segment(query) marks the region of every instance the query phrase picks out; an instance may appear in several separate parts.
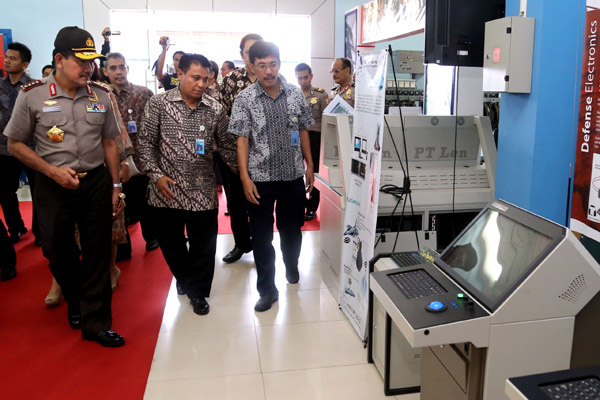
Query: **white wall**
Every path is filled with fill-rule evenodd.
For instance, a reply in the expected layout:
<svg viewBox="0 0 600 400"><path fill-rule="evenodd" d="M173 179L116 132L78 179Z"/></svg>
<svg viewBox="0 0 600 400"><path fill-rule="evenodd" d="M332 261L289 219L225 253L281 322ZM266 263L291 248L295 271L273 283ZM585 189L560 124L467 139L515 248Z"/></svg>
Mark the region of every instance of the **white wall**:
<svg viewBox="0 0 600 400"><path fill-rule="evenodd" d="M306 33L306 40L311 40L311 60L307 60L313 70L314 76L313 85L328 89L333 85L328 71L334 58L334 34L335 0L192 0L173 0L169 1L157 0L83 0L83 9L84 27L93 35L99 48L103 40L101 34L103 28L110 25L110 9L145 10L148 2L148 10L197 11L230 12L267 13L311 15L311 34Z"/></svg>

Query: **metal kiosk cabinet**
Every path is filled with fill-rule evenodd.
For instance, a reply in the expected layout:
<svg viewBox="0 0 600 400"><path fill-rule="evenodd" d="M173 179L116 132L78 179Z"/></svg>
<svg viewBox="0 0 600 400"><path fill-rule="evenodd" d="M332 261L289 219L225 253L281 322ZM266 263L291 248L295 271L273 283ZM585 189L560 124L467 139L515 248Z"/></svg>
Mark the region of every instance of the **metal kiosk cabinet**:
<svg viewBox="0 0 600 400"><path fill-rule="evenodd" d="M411 347L378 300L370 292L369 299L368 361L375 364L378 371L384 380L384 393L389 396L394 395L418 392L420 388L421 360L421 349ZM394 269L399 267L389 258L384 259L380 257L389 257L391 253L377 255L369 262L370 272ZM378 263L378 260L384 261Z"/></svg>

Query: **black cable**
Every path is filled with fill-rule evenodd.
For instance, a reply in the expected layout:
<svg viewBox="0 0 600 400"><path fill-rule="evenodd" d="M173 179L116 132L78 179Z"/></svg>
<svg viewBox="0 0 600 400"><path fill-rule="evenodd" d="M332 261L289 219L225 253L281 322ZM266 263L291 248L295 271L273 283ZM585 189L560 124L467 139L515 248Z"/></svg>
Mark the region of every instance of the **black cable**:
<svg viewBox="0 0 600 400"><path fill-rule="evenodd" d="M456 178L457 146L458 126L458 120L459 92L460 70L460 55L459 48L460 44L457 37L456 48L457 52L456 65L456 104L454 112L455 116L454 145L453 168L452 193L452 208L451 231L452 238L456 237L455 221L456 217L455 212ZM463 42L462 44L466 46L468 55L468 47L471 42Z"/></svg>
<svg viewBox="0 0 600 400"><path fill-rule="evenodd" d="M458 111L459 89L460 72L460 68L461 67L457 66L457 70L456 77L457 75L456 84L456 96L455 119L454 142L453 172L452 199L452 216L454 220L455 214L455 205L456 183L456 173L457 151L457 143L458 121Z"/></svg>
<svg viewBox="0 0 600 400"><path fill-rule="evenodd" d="M388 50L392 65L392 69L394 80L395 93L397 98L398 105L401 124L406 166L406 171L403 170L404 174L403 187L407 192L410 205L413 224L417 246L417 251L420 251L420 246L417 229L414 223L415 218L412 197L410 187L410 177L408 156L407 152L405 128L403 118L397 81L396 73L394 63L392 46L388 44ZM390 129L390 133L397 155L398 153L397 148L394 141L392 132ZM398 155L399 162L402 166L402 161Z"/></svg>

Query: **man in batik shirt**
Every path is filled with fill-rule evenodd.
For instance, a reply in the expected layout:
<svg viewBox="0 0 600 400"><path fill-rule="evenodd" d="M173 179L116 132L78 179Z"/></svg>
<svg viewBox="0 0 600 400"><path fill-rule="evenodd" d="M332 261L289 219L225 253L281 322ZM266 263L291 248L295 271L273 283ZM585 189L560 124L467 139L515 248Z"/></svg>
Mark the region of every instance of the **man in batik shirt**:
<svg viewBox="0 0 600 400"><path fill-rule="evenodd" d="M143 172L150 178L149 203L156 222L159 243L165 259L177 281L178 294L187 294L196 314L204 315L210 311L206 299L210 294L214 272L217 232L218 201L213 170L212 150L214 143L231 168L237 171L235 138L227 133L228 118L221 105L205 93L208 83L210 63L204 56L197 54L186 54L181 58L178 73L179 87L150 98L145 110L138 142ZM189 241L189 249L186 242L186 231Z"/></svg>

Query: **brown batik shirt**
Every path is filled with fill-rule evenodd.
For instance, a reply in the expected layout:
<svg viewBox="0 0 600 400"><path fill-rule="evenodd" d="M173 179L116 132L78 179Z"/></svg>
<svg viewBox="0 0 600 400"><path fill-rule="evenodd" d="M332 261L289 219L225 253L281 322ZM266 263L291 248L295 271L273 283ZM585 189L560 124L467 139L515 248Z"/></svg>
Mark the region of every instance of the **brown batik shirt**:
<svg viewBox="0 0 600 400"><path fill-rule="evenodd" d="M228 116L231 116L234 100L241 91L253 84L248 75L247 71L244 67L230 72L223 80L221 87L221 102Z"/></svg>
<svg viewBox="0 0 600 400"><path fill-rule="evenodd" d="M129 82L118 94L113 87L113 93L115 97L122 120L128 133L135 152L133 155L134 162L137 168L140 164L137 141L144 109L149 99L153 96L153 92L149 89L143 86L133 84ZM135 121L135 129L131 129L130 121Z"/></svg>
<svg viewBox="0 0 600 400"><path fill-rule="evenodd" d="M142 171L150 178L149 201L150 206L195 211L209 210L218 208L218 202L212 155L212 149L215 144L225 162L236 172L237 164L235 138L227 132L229 120L223 108L216 100L205 94L196 108L191 109L185 102L178 88L152 96L145 109L138 138L138 142ZM166 199L157 190L156 183L163 175L172 179L177 183L169 186L175 197L171 200Z"/></svg>

